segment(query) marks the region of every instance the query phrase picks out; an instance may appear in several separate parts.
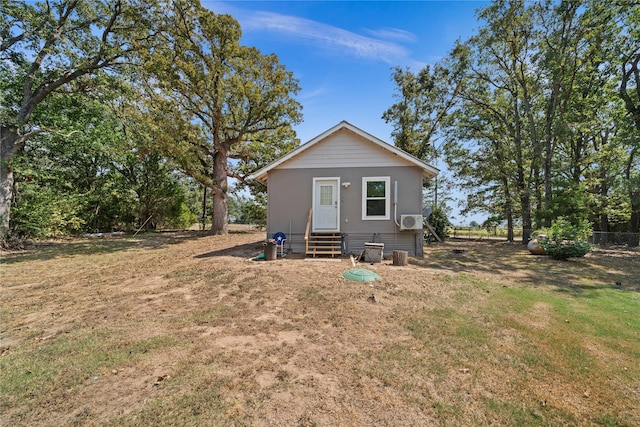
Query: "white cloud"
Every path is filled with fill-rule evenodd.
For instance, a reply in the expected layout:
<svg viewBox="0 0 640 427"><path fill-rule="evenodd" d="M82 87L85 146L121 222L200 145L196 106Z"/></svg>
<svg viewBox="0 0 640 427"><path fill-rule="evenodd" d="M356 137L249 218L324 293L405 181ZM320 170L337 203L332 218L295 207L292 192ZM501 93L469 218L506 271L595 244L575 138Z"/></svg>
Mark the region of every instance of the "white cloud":
<svg viewBox="0 0 640 427"><path fill-rule="evenodd" d="M363 36L343 29L304 18L267 12L257 12L247 17L246 21L241 21L242 26L246 31L257 30L270 31L309 41L330 51L336 51L367 59L379 60L389 63L396 63L397 59L408 56L408 52L402 45L376 38Z"/></svg>
<svg viewBox="0 0 640 427"><path fill-rule="evenodd" d="M377 38L389 40L396 40L400 42L417 42L417 36L410 32L405 30L394 28L382 28L376 30L372 29L367 31L368 33Z"/></svg>
<svg viewBox="0 0 640 427"><path fill-rule="evenodd" d="M401 62L406 62L410 54L408 50L400 44L393 41L415 41L415 35L402 30L386 28L379 30L367 30L372 37L362 35L340 28L309 19L294 16L262 11L256 11L238 8L228 3L221 3L215 2L207 5L216 13L228 13L239 21L244 32L265 31L289 37L295 42L307 42L326 51L371 60L381 61L392 65Z"/></svg>
<svg viewBox="0 0 640 427"><path fill-rule="evenodd" d="M301 100L307 100L321 96L322 96L328 93L329 91L326 86L321 86L311 90L307 91L303 90L302 91L299 98Z"/></svg>

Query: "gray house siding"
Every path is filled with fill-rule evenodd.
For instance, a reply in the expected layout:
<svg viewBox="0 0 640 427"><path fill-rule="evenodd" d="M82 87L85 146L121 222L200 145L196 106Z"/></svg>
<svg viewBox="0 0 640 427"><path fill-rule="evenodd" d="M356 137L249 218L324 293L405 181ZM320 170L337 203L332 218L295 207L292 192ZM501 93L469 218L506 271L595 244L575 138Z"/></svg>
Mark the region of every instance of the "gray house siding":
<svg viewBox="0 0 640 427"><path fill-rule="evenodd" d="M271 237L275 232L283 232L288 235L287 247L298 253L305 253L304 237L309 211L315 205L311 231L337 231L345 235L346 252L357 254L362 251L366 242L384 243L386 257L394 250L407 250L411 256L422 256L422 230L400 230L401 215L420 215L422 211L422 182L438 175L438 169L424 162L343 120L338 124L249 176L268 186L267 238ZM377 182L371 186L370 198L363 200L363 176ZM388 205L382 204L378 193L380 180L386 184ZM362 214L367 209L369 216Z"/></svg>
<svg viewBox="0 0 640 427"><path fill-rule="evenodd" d="M304 253L305 247L304 235L307 223L308 213L313 204L313 179L325 177L339 178L339 231L346 235L346 253L361 253L365 242L385 243L384 255L389 256L393 250L407 250L411 256L421 255L421 240L422 234L420 230L401 231L395 222L400 220L400 215L411 214L422 214L422 171L419 167L407 166L386 167L325 168L291 169L277 168L268 172L268 205L267 238L278 232L284 232L289 237L286 246L296 253ZM362 177L390 177L390 220L363 220L362 193ZM394 206L395 194L395 182L397 182L397 207Z"/></svg>

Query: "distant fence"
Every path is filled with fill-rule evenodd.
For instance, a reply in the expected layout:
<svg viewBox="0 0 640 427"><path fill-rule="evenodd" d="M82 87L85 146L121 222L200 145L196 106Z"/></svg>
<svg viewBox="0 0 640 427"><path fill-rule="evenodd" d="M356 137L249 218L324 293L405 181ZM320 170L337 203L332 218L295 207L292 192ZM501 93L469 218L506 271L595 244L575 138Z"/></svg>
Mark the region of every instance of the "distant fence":
<svg viewBox="0 0 640 427"><path fill-rule="evenodd" d="M469 227L453 227L448 229L448 237L460 239L479 240L507 240L508 230L505 228L495 227L488 229ZM592 244L600 246L606 246L610 245L621 246L637 247L640 240L640 233L610 232L606 232L594 231L589 240ZM514 240L518 241L522 239L522 228L514 230Z"/></svg>
<svg viewBox="0 0 640 427"><path fill-rule="evenodd" d="M601 246L613 245L624 246L636 247L639 245L640 237L640 233L607 232L594 231L590 241L593 244Z"/></svg>
<svg viewBox="0 0 640 427"><path fill-rule="evenodd" d="M484 228L468 227L452 227L448 229L448 237L453 238L458 238L474 240L480 240L484 239L489 240L506 240L508 235L508 228L492 227L488 229ZM522 228L518 229L514 229L514 240L522 240Z"/></svg>

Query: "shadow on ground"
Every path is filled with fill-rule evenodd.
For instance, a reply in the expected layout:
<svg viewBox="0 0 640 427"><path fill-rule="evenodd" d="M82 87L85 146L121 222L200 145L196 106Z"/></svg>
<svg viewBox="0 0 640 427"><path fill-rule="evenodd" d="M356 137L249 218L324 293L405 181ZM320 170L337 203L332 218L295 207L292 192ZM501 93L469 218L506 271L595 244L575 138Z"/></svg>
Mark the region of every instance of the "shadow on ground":
<svg viewBox="0 0 640 427"><path fill-rule="evenodd" d="M46 260L77 255L88 255L105 254L142 248L151 249L158 249L163 247L210 236L206 231L183 230L185 231L156 232L141 233L135 236L128 234L120 236L97 238L77 238L36 243L22 250L2 252L2 264L12 264L27 261Z"/></svg>
<svg viewBox="0 0 640 427"><path fill-rule="evenodd" d="M495 275L508 276L514 283L532 286L553 286L559 292L587 298L595 296L598 290L609 288L624 291L640 292L640 277L637 273L640 268L640 252L634 248L594 248L593 252L582 258L575 258L563 261L544 256L530 254L526 247L520 244L510 244L503 242L450 240L443 243L432 244L425 246L425 257L410 260L412 265L462 274Z"/></svg>
<svg viewBox="0 0 640 427"><path fill-rule="evenodd" d="M257 256L263 252L264 250L263 240L257 240L257 241L225 248L193 256L197 259L205 259L218 256L231 256L243 258L251 258Z"/></svg>

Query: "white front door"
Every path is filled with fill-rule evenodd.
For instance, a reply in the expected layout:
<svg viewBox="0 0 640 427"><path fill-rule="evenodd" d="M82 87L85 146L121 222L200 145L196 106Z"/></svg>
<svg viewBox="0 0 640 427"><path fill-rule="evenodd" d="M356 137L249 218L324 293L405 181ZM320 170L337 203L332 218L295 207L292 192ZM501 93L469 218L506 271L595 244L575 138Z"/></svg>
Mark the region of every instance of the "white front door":
<svg viewBox="0 0 640 427"><path fill-rule="evenodd" d="M321 232L322 231L339 231L339 190L340 186L339 182L340 178L314 178L313 199L314 197L313 216L313 231Z"/></svg>

